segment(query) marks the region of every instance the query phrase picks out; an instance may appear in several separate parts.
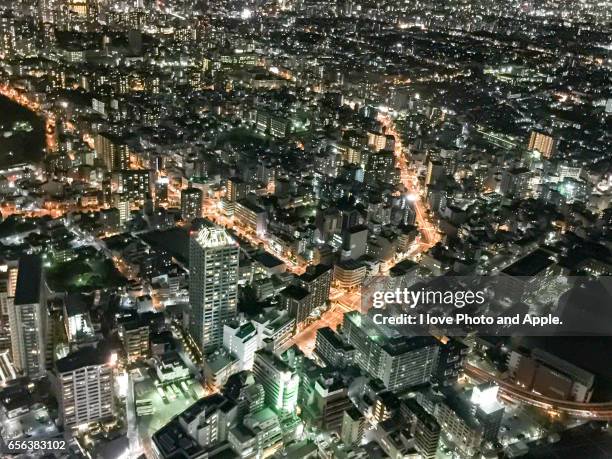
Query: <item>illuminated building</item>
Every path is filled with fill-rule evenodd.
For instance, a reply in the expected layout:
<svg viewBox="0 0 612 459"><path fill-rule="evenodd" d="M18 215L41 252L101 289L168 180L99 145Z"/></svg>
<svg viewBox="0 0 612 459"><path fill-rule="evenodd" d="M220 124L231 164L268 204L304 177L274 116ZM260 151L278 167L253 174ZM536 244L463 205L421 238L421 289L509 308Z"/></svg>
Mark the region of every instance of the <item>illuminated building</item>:
<svg viewBox="0 0 612 459"><path fill-rule="evenodd" d="M246 198L249 190L249 184L238 177L230 177L227 182L227 189L226 198L231 202L235 202L242 199Z"/></svg>
<svg viewBox="0 0 612 459"><path fill-rule="evenodd" d="M419 231L417 227L411 224L406 225L402 225L398 227L400 232L397 239L397 252L402 253L408 252L413 245L417 240L419 236Z"/></svg>
<svg viewBox="0 0 612 459"><path fill-rule="evenodd" d="M368 146L372 147L375 151L379 151L386 148L387 137L383 134L378 133L374 132L367 132L367 142Z"/></svg>
<svg viewBox="0 0 612 459"><path fill-rule="evenodd" d="M277 412L285 412L290 413L294 411L297 405L299 384L299 377L297 372L275 354L265 350L261 350L256 353L253 369L256 381L263 385L266 396L266 404Z"/></svg>
<svg viewBox="0 0 612 459"><path fill-rule="evenodd" d="M9 306L9 317L12 352L15 367L20 373L34 378L45 374L45 359L47 324L46 290L41 257L36 255L25 255L20 258L14 300Z"/></svg>
<svg viewBox="0 0 612 459"><path fill-rule="evenodd" d="M56 361L54 371L51 377L54 389L59 402L60 422L67 428L72 428L112 418L114 409L113 394L113 374L109 356L94 347L86 346Z"/></svg>
<svg viewBox="0 0 612 459"><path fill-rule="evenodd" d="M509 170L504 170L502 174L502 179L500 185L500 194L507 197L524 198L528 197L532 192L529 185L533 174L528 168L514 168Z"/></svg>
<svg viewBox="0 0 612 459"><path fill-rule="evenodd" d="M79 345L87 343L91 343L96 340L95 333L87 305L81 295L77 294L69 294L64 301L64 318L65 326L69 343Z"/></svg>
<svg viewBox="0 0 612 459"><path fill-rule="evenodd" d="M6 58L14 54L15 48L15 32L14 16L4 14L0 16L0 55Z"/></svg>
<svg viewBox="0 0 612 459"><path fill-rule="evenodd" d="M12 302L15 294L16 284L18 272L18 262L14 262L10 264L0 265L0 314L4 317L8 316L9 306Z"/></svg>
<svg viewBox="0 0 612 459"><path fill-rule="evenodd" d="M98 160L102 161L102 163L108 171L130 169L130 148L118 138L111 134L105 133L103 134L97 134L95 138L95 149Z"/></svg>
<svg viewBox="0 0 612 459"><path fill-rule="evenodd" d="M154 360L155 364L154 365L157 378L160 382L164 384L179 383L190 378L190 371L176 352L171 351L155 357Z"/></svg>
<svg viewBox="0 0 612 459"><path fill-rule="evenodd" d="M231 354L239 360L239 371L251 370L253 366L255 354L258 348L257 330L250 321L241 325L235 324L225 324L223 332L223 345Z"/></svg>
<svg viewBox="0 0 612 459"><path fill-rule="evenodd" d="M136 317L129 317L124 320L121 320L119 324L119 335L122 341L126 354L128 362L130 363L145 359L149 356L149 347L150 325Z"/></svg>
<svg viewBox="0 0 612 459"><path fill-rule="evenodd" d="M474 416L480 423L483 429L483 439L493 442L497 441L499 432L501 425L504 412L504 406L498 400L498 393L499 387L495 385L486 384L481 386L477 386L473 388L471 393L470 402L473 406Z"/></svg>
<svg viewBox="0 0 612 459"><path fill-rule="evenodd" d="M537 249L521 258L505 268L500 272L496 294L501 298L511 298L515 301L524 301L537 295L556 280L561 273L561 269L550 253L542 249Z"/></svg>
<svg viewBox="0 0 612 459"><path fill-rule="evenodd" d="M112 203L113 207L117 209L119 214L119 219L118 223L120 228L124 227L126 223L130 220L131 214L130 206L130 202L128 198L125 194L116 193L112 195Z"/></svg>
<svg viewBox="0 0 612 459"><path fill-rule="evenodd" d="M290 285L280 292L281 302L283 309L287 310L290 316L296 318L296 328L298 331L304 328L307 324L307 320L313 309L312 295L305 289L299 286L294 285Z"/></svg>
<svg viewBox="0 0 612 459"><path fill-rule="evenodd" d="M338 288L347 289L353 289L361 285L362 282L365 278L367 273L367 269L365 264L352 260L347 260L340 262L334 266L333 279Z"/></svg>
<svg viewBox="0 0 612 459"><path fill-rule="evenodd" d="M393 183L395 179L395 158L393 152L389 151L381 151L369 155L365 170L365 180L369 183L374 183L378 181L385 183Z"/></svg>
<svg viewBox="0 0 612 459"><path fill-rule="evenodd" d="M422 455L423 459L434 459L436 456L440 439L441 433L440 425L433 416L426 411L415 399L408 398L401 401L400 411L403 417L411 426L411 431L414 437L417 451Z"/></svg>
<svg viewBox="0 0 612 459"><path fill-rule="evenodd" d="M480 445L483 438L483 430L481 425L473 416L470 405L456 396L452 395L447 397L435 405L433 415L439 424L446 437L457 446L461 453L468 456L472 455Z"/></svg>
<svg viewBox="0 0 612 459"><path fill-rule="evenodd" d="M508 365L510 377L520 386L540 394L557 399L574 401L584 403L588 402L592 395L596 377L591 373L568 362L552 354L536 348L530 352L523 350L514 350L509 354Z"/></svg>
<svg viewBox="0 0 612 459"><path fill-rule="evenodd" d="M384 391L375 395L373 404L371 408L372 418L377 423L381 423L392 418L399 412L400 404L399 399L395 393L390 391Z"/></svg>
<svg viewBox="0 0 612 459"><path fill-rule="evenodd" d="M283 433L278 415L268 407L263 409L246 415L241 425L236 426L229 431L228 437L228 441L235 451L240 451L241 457L245 458L268 457L283 446Z"/></svg>
<svg viewBox="0 0 612 459"><path fill-rule="evenodd" d="M541 132L533 131L532 130L528 144L528 149L537 151L541 153L543 157L549 159L553 156L556 151L557 145L557 140L550 135Z"/></svg>
<svg viewBox="0 0 612 459"><path fill-rule="evenodd" d="M226 193L221 203L225 212L228 216L234 215L235 207L237 201L246 199L249 189L249 184L238 177L230 177L227 181L227 188Z"/></svg>
<svg viewBox="0 0 612 459"><path fill-rule="evenodd" d="M363 437L366 422L364 416L353 406L343 412L343 414L340 437L343 443L348 446L355 446L359 445Z"/></svg>
<svg viewBox="0 0 612 459"><path fill-rule="evenodd" d="M255 317L252 321L257 330L258 336L258 347L263 348L264 346L271 351L275 352L284 346L291 338L295 329L295 318L291 317L286 311L271 310Z"/></svg>
<svg viewBox="0 0 612 459"><path fill-rule="evenodd" d="M181 191L181 218L188 221L202 217L203 192L198 188L188 188Z"/></svg>
<svg viewBox="0 0 612 459"><path fill-rule="evenodd" d="M152 436L152 449L157 458L180 457L208 457L207 451L214 453L217 447L221 450L225 450L227 445L221 445L227 440L229 430L236 424L237 408L233 402L222 395L217 393L198 400L163 427ZM223 457L231 451L219 452L219 457Z"/></svg>
<svg viewBox="0 0 612 459"><path fill-rule="evenodd" d="M406 337L399 335L397 331L375 324L368 316L352 311L344 315L343 334L346 338L347 342L355 347L355 363L373 377L380 379L388 390L399 390L425 383L431 380L437 358L438 347L433 337Z"/></svg>
<svg viewBox="0 0 612 459"><path fill-rule="evenodd" d="M150 193L150 170L123 170L114 174L115 179L117 180L119 192L127 196L130 202L143 202Z"/></svg>
<svg viewBox="0 0 612 459"><path fill-rule="evenodd" d="M189 301L191 308L189 329L192 337L204 352L221 345L223 340L223 326L233 320L236 314L239 252L239 246L222 228L208 225L198 230L193 231L190 237L189 260Z"/></svg>
<svg viewBox="0 0 612 459"><path fill-rule="evenodd" d="M454 338L445 338L445 342L440 343L440 347L438 359L434 375L434 379L440 384L445 385L452 385L456 383L463 364L464 359L469 350L465 344Z"/></svg>
<svg viewBox="0 0 612 459"><path fill-rule="evenodd" d="M340 212L334 207L330 208L324 209L317 209L316 219L315 222L320 240L326 242L333 236L341 231L342 218Z"/></svg>
<svg viewBox="0 0 612 459"><path fill-rule="evenodd" d="M318 264L316 265L309 265L304 273L299 277L298 282L300 286L310 292L312 299L312 307L313 309L325 307L329 299L332 276L332 270L330 265Z"/></svg>
<svg viewBox="0 0 612 459"><path fill-rule="evenodd" d="M55 23L55 12L58 6L58 0L38 0L38 13L40 22L45 23Z"/></svg>
<svg viewBox="0 0 612 459"><path fill-rule="evenodd" d="M339 143L336 148L338 152L342 157L342 161L351 164L362 164L362 155L362 151L358 148L348 144L344 143Z"/></svg>
<svg viewBox="0 0 612 459"><path fill-rule="evenodd" d="M234 217L237 222L251 232L260 236L266 235L267 226L266 213L265 209L253 204L245 199L236 202L234 209Z"/></svg>
<svg viewBox="0 0 612 459"><path fill-rule="evenodd" d="M328 432L335 432L340 433L342 429L343 418L345 411L354 406L348 396L348 387L338 374L326 374L324 373L314 380L313 389L310 393L309 399L299 403L303 411L303 418L308 424L317 426Z"/></svg>
<svg viewBox="0 0 612 459"><path fill-rule="evenodd" d="M329 365L335 368L343 368L352 364L354 360L355 348L343 340L341 336L328 327L322 327L317 330L315 349L317 355L325 362Z"/></svg>
<svg viewBox="0 0 612 459"><path fill-rule="evenodd" d="M440 178L444 176L445 170L442 162L437 161L433 160L429 160L427 164L427 172L425 184L427 186L431 185L435 185Z"/></svg>

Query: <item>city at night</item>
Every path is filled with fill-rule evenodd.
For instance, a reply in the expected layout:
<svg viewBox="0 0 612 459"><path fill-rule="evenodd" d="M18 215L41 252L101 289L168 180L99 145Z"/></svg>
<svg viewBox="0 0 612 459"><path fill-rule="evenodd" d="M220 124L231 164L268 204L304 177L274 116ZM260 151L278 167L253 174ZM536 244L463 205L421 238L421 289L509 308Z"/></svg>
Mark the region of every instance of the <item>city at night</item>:
<svg viewBox="0 0 612 459"><path fill-rule="evenodd" d="M0 0L0 459L612 459L612 0Z"/></svg>

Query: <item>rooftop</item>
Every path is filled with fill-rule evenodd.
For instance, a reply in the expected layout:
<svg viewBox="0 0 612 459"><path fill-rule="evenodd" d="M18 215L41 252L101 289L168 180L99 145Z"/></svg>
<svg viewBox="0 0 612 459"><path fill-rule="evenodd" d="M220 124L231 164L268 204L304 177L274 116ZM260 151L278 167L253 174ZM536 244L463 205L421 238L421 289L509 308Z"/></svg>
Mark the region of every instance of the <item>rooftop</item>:
<svg viewBox="0 0 612 459"><path fill-rule="evenodd" d="M67 356L56 361L56 368L58 373L64 373L73 371L87 366L102 365L107 361L105 354L101 350L91 346L85 346L67 355Z"/></svg>
<svg viewBox="0 0 612 459"><path fill-rule="evenodd" d="M41 293L42 271L42 260L40 256L36 255L25 255L20 258L19 263L18 274L14 302L15 305L26 305L40 302Z"/></svg>
<svg viewBox="0 0 612 459"><path fill-rule="evenodd" d="M553 264L554 262L546 251L538 249L525 256L511 265L505 268L502 272L505 274L512 276L534 276L541 272Z"/></svg>
<svg viewBox="0 0 612 459"><path fill-rule="evenodd" d="M192 232L191 236L198 244L201 248L219 248L229 246L237 246L237 244L231 236L221 227L211 227L205 226L194 232Z"/></svg>

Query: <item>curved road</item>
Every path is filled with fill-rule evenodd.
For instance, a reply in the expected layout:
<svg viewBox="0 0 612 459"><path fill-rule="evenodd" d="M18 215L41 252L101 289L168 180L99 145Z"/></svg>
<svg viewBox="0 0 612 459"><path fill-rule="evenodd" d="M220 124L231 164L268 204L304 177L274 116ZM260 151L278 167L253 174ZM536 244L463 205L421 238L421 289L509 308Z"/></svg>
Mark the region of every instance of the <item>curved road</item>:
<svg viewBox="0 0 612 459"><path fill-rule="evenodd" d="M596 403L585 403L555 399L541 395L512 383L503 380L497 376L470 364L464 363L464 371L466 375L473 379L485 382L493 382L499 386L500 393L503 397L513 401L522 402L548 410L556 412L561 412L577 418L600 420L612 420L612 402Z"/></svg>

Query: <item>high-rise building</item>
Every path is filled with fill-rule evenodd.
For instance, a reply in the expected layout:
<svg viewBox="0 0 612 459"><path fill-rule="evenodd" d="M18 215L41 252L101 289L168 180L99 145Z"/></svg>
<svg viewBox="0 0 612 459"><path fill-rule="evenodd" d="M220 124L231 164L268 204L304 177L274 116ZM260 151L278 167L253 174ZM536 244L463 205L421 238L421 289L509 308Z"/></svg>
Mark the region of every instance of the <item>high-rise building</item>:
<svg viewBox="0 0 612 459"><path fill-rule="evenodd" d="M337 208L333 207L331 208L319 208L317 211L315 222L317 228L319 239L326 242L336 234L341 232L342 217Z"/></svg>
<svg viewBox="0 0 612 459"><path fill-rule="evenodd" d="M499 189L500 194L513 198L524 198L528 197L531 191L530 188L530 181L533 174L529 169L522 167L509 169L503 171Z"/></svg>
<svg viewBox="0 0 612 459"><path fill-rule="evenodd" d="M130 202L144 202L144 201L150 193L150 174L149 170L123 170L115 173L119 192L127 196Z"/></svg>
<svg viewBox="0 0 612 459"><path fill-rule="evenodd" d="M556 151L558 141L552 136L548 134L536 131L532 131L530 137L528 145L528 150L535 150L541 153L543 157L547 158L551 158Z"/></svg>
<svg viewBox="0 0 612 459"><path fill-rule="evenodd" d="M436 184L440 178L444 176L445 171L443 163L439 161L435 160L430 160L427 164L427 172L425 184L427 186Z"/></svg>
<svg viewBox="0 0 612 459"><path fill-rule="evenodd" d="M400 410L402 417L411 427L411 431L415 440L415 446L420 455L425 459L435 459L439 443L441 432L440 426L434 417L429 413L414 399L406 399L401 402Z"/></svg>
<svg viewBox="0 0 612 459"><path fill-rule="evenodd" d="M126 354L128 362L135 362L147 358L149 355L149 348L150 328L149 324L137 317L129 317L125 320L121 320L119 324L119 335L122 341Z"/></svg>
<svg viewBox="0 0 612 459"><path fill-rule="evenodd" d="M389 151L380 151L370 155L366 167L365 176L367 183L375 183L376 181L380 181L386 183L392 182L394 180L395 168L395 158L393 152Z"/></svg>
<svg viewBox="0 0 612 459"><path fill-rule="evenodd" d="M256 353L253 370L256 381L264 386L266 404L278 412L293 413L296 407L298 400L299 378L297 372L278 356L275 354L266 350L261 350Z"/></svg>
<svg viewBox="0 0 612 459"><path fill-rule="evenodd" d="M237 305L237 291L239 252L239 246L222 228L207 224L200 229L192 232L190 239L189 264L190 269L189 284L189 300L191 308L190 321L190 331L193 338L203 351L209 351L223 344L223 326L235 318Z"/></svg>
<svg viewBox="0 0 612 459"><path fill-rule="evenodd" d="M198 188L191 188L191 187L181 191L181 218L188 221L202 217L202 210L203 192Z"/></svg>
<svg viewBox="0 0 612 459"><path fill-rule="evenodd" d="M16 369L21 373L30 377L42 376L46 373L45 362L47 321L46 290L41 257L37 255L25 255L20 258L19 262L17 279L14 300L9 306L9 319L13 359Z"/></svg>
<svg viewBox="0 0 612 459"><path fill-rule="evenodd" d="M111 361L109 357L94 347L86 346L56 361L54 371L51 377L54 389L59 402L60 419L64 427L74 428L113 417L113 378Z"/></svg>
<svg viewBox="0 0 612 459"><path fill-rule="evenodd" d="M223 345L231 354L239 360L238 366L240 371L247 370L251 370L253 366L255 353L258 348L258 335L255 327L251 322L247 322L241 325L234 323L224 325L223 336Z"/></svg>
<svg viewBox="0 0 612 459"><path fill-rule="evenodd" d="M329 299L332 276L332 271L331 266L322 264L308 266L306 272L299 277L298 281L300 286L310 292L312 299L312 305L313 309L325 306Z"/></svg>
<svg viewBox="0 0 612 459"><path fill-rule="evenodd" d="M368 227L364 225L356 225L345 231L343 235L342 254L342 259L349 259L356 260L365 255L367 251L368 231Z"/></svg>
<svg viewBox="0 0 612 459"><path fill-rule="evenodd" d="M464 344L455 338L445 338L440 343L439 355L434 374L434 380L441 385L453 385L457 382L459 374L463 365L464 359L468 352L468 347Z"/></svg>
<svg viewBox="0 0 612 459"><path fill-rule="evenodd" d="M314 381L314 388L312 391L312 398L309 403L305 403L301 405L302 409L303 419L312 424L320 426L324 430L328 432L334 431L340 433L342 429L343 419L345 411L354 406L348 395L348 385L337 375L323 374Z"/></svg>
<svg viewBox="0 0 612 459"><path fill-rule="evenodd" d="M84 295L78 293L74 293L66 296L63 303L63 310L64 326L67 334L68 342L71 346L78 347L85 345L90 345L98 340L96 336L88 305Z"/></svg>
<svg viewBox="0 0 612 459"><path fill-rule="evenodd" d="M119 214L119 226L122 227L130 220L131 214L130 202L126 194L116 193L112 195L112 203L113 207L117 209Z"/></svg>
<svg viewBox="0 0 612 459"><path fill-rule="evenodd" d="M290 316L296 318L296 329L299 330L303 329L307 324L307 320L313 309L312 304L312 295L305 289L296 285L290 285L280 292L281 302L283 309L288 311Z"/></svg>
<svg viewBox="0 0 612 459"><path fill-rule="evenodd" d="M341 369L353 363L355 352L355 348L343 340L341 336L329 327L322 327L317 330L316 336L315 351L318 357L322 359L326 363L332 367Z"/></svg>
<svg viewBox="0 0 612 459"><path fill-rule="evenodd" d="M350 260L341 261L334 265L333 280L338 288L347 289L353 289L358 288L366 277L367 272L365 263L348 259Z"/></svg>
<svg viewBox="0 0 612 459"><path fill-rule="evenodd" d="M375 151L379 151L385 149L386 147L387 138L384 134L376 132L367 132L367 142L368 146L372 147Z"/></svg>
<svg viewBox="0 0 612 459"><path fill-rule="evenodd" d="M130 150L128 146L115 136L109 133L104 133L102 134L98 134L95 139L95 150L98 158L109 171L116 170L124 170L130 168Z"/></svg>
<svg viewBox="0 0 612 459"><path fill-rule="evenodd" d="M248 183L243 181L240 177L230 177L227 182L227 190L226 199L231 202L234 203L239 200L246 198L248 193L249 189Z"/></svg>
<svg viewBox="0 0 612 459"><path fill-rule="evenodd" d="M377 324L368 316L354 311L344 314L343 333L348 343L356 347L355 363L373 377L380 379L387 389L395 391L425 383L430 381L437 359L438 347L436 341L433 337L406 337L399 334L396 330Z"/></svg>
<svg viewBox="0 0 612 459"><path fill-rule="evenodd" d="M571 363L541 349L537 348L530 350L519 348L511 351L508 360L509 377L517 384L526 389L553 398L585 403L589 402L592 395L595 382L595 375Z"/></svg>
<svg viewBox="0 0 612 459"><path fill-rule="evenodd" d="M487 383L472 388L470 400L475 417L480 423L483 429L483 435L484 439L493 442L497 441L505 409L498 399L498 393L499 387L493 384Z"/></svg>

